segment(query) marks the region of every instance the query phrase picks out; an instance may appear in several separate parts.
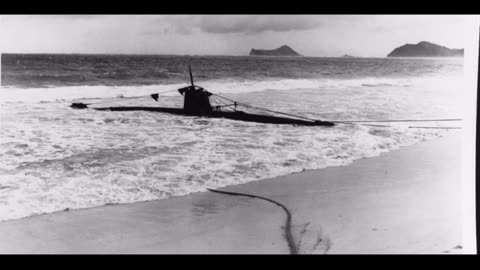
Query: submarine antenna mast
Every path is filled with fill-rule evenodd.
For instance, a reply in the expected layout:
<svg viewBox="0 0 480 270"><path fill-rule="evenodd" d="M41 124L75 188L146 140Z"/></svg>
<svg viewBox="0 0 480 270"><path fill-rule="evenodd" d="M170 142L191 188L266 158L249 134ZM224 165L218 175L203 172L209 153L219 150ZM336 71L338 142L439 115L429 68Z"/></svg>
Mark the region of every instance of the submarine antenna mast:
<svg viewBox="0 0 480 270"><path fill-rule="evenodd" d="M189 71L191 83L191 86L194 87L194 84L193 77L191 69L191 65L189 63Z"/></svg>

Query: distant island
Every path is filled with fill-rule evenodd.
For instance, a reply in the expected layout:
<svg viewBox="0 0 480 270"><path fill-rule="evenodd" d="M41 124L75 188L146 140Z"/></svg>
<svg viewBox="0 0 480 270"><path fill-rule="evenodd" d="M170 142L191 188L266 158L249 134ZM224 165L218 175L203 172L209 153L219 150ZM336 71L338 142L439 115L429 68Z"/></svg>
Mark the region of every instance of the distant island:
<svg viewBox="0 0 480 270"><path fill-rule="evenodd" d="M346 54L341 57L343 58L356 58L356 56L353 56Z"/></svg>
<svg viewBox="0 0 480 270"><path fill-rule="evenodd" d="M464 53L464 49L450 49L446 47L431 43L429 42L423 41L416 44L406 44L393 50L387 57L463 57Z"/></svg>
<svg viewBox="0 0 480 270"><path fill-rule="evenodd" d="M254 49L252 48L249 55L252 56L302 56L287 45L284 45L276 49L270 50L258 49Z"/></svg>

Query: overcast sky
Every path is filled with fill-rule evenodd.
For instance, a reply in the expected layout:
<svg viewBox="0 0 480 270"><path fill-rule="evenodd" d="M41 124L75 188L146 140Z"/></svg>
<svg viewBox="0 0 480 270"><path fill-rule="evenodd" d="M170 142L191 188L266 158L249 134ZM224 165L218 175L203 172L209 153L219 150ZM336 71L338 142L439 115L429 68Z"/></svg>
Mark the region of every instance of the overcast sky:
<svg viewBox="0 0 480 270"><path fill-rule="evenodd" d="M396 47L409 43L428 41L452 48L464 48L464 17L452 15L445 16L433 15L244 15L65 15L2 15L0 19L0 50L4 53L81 53L144 54L233 55L248 55L251 48L262 49L273 49L285 44L306 56L340 56L346 54L358 56L384 57Z"/></svg>

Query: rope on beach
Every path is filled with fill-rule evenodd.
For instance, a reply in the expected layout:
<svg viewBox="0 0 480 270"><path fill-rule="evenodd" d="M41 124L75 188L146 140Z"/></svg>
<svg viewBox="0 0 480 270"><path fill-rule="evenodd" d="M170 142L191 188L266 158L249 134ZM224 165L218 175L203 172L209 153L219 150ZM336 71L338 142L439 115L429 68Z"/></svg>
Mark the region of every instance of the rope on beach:
<svg viewBox="0 0 480 270"><path fill-rule="evenodd" d="M377 122L428 122L447 121L460 121L463 119L403 119L401 120L353 120L331 121L329 122L340 123L355 123L372 122L370 123Z"/></svg>
<svg viewBox="0 0 480 270"><path fill-rule="evenodd" d="M462 127L447 127L435 126L437 127L431 126L408 126L408 128L416 128L433 129L462 129ZM389 125L384 125L370 124L359 124L364 126L381 127L393 127Z"/></svg>
<svg viewBox="0 0 480 270"><path fill-rule="evenodd" d="M385 122L383 123L398 122L428 122L451 121L462 121L462 119L455 119L387 119L365 120L326 120L334 123L344 124L355 123L380 123ZM237 102L224 96L219 95L214 93L211 94L219 98L224 99L231 102L236 102L240 106L257 110L261 110L277 114L286 115L292 117L298 118L314 122L318 120L299 115L287 113L259 107L249 104L241 102ZM387 127L386 125L382 127Z"/></svg>
<svg viewBox="0 0 480 270"><path fill-rule="evenodd" d="M236 103L238 106L241 106L252 109L257 110L265 111L277 114L285 115L288 116L302 119L315 122L315 121L319 121L318 120L302 116L294 114L287 113L273 110L265 108L254 106L253 105L241 102L238 102L223 96L216 94L212 93L212 95L213 95L226 100L232 102Z"/></svg>
<svg viewBox="0 0 480 270"><path fill-rule="evenodd" d="M433 129L462 129L462 127L435 127L419 126L409 126L409 128L418 128Z"/></svg>
<svg viewBox="0 0 480 270"><path fill-rule="evenodd" d="M295 244L291 231L291 214L289 210L282 204L271 199L265 197L254 195L242 193L231 192L208 189L209 191L213 192L218 193L235 196L242 196L260 199L263 200L270 202L282 208L286 214L286 218L284 230L285 230L285 237L289 246L290 254L298 254L297 246Z"/></svg>
<svg viewBox="0 0 480 270"><path fill-rule="evenodd" d="M378 120L326 120L333 123L344 124L357 123L377 123L406 122L430 122L453 121L462 121L462 119L382 119ZM241 102L237 102L233 100L223 96L213 93L211 94L219 98L224 99L231 102L235 102L240 106L248 108L257 110L261 110L269 112L288 116L302 119L314 122L318 120L299 115L282 112L259 107L249 104ZM388 127L389 126L374 125L370 126ZM369 125L365 124L363 125Z"/></svg>
<svg viewBox="0 0 480 270"><path fill-rule="evenodd" d="M162 94L174 91L177 91L177 89L173 89L162 92L151 94L146 95L129 97L113 98L97 102L91 103L81 103L88 106L89 105L93 105L107 103L118 101L128 100L133 99L138 99L147 97L151 97L152 95L156 95L157 97Z"/></svg>

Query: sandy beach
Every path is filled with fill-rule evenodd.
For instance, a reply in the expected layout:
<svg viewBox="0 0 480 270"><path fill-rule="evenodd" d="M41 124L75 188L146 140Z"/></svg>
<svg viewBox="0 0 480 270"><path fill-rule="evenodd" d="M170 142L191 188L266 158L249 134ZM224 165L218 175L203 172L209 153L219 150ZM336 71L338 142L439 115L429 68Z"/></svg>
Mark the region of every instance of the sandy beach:
<svg viewBox="0 0 480 270"><path fill-rule="evenodd" d="M292 213L292 231L301 253L328 254L380 254L384 253L423 254L462 253L461 195L462 187L461 132L452 131L442 138L406 147L371 158L359 160L346 167L331 167L223 188L222 190L260 195L278 201L287 207ZM90 209L67 211L24 218L0 223L0 253L198 253L202 254L235 253L288 254L289 250L283 234L285 213L276 205L257 199L204 192L156 201L119 205L112 205Z"/></svg>

